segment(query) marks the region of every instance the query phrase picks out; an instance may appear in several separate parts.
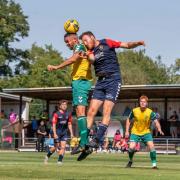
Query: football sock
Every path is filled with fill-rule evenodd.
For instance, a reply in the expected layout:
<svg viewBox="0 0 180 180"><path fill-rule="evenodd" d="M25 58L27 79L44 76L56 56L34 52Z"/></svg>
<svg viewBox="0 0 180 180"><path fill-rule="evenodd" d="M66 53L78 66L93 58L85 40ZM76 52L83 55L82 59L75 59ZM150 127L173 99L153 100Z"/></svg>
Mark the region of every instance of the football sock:
<svg viewBox="0 0 180 180"><path fill-rule="evenodd" d="M59 154L58 161L60 161L62 162L64 156L61 154L60 156Z"/></svg>
<svg viewBox="0 0 180 180"><path fill-rule="evenodd" d="M50 156L55 152L51 152L50 148L47 154L47 157L50 158Z"/></svg>
<svg viewBox="0 0 180 180"><path fill-rule="evenodd" d="M108 127L107 125L101 124L100 124L98 128L97 135L96 133L96 138L98 141L99 142L100 142L104 135Z"/></svg>
<svg viewBox="0 0 180 180"><path fill-rule="evenodd" d="M87 118L85 116L82 116L78 117L78 124L80 139L80 146L83 147L87 144L88 144L88 135L87 122Z"/></svg>
<svg viewBox="0 0 180 180"><path fill-rule="evenodd" d="M157 161L156 160L156 151L155 150L151 150L150 153L150 158L153 166L156 166Z"/></svg>
<svg viewBox="0 0 180 180"><path fill-rule="evenodd" d="M129 156L129 160L132 162L134 154L134 149L131 149L131 147L128 151Z"/></svg>

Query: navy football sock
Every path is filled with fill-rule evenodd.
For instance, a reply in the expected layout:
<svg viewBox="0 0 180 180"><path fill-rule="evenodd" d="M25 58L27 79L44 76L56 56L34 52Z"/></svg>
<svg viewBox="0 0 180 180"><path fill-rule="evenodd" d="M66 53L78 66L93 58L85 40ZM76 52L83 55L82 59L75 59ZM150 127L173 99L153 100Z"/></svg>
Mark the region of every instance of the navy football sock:
<svg viewBox="0 0 180 180"><path fill-rule="evenodd" d="M101 124L100 124L98 128L98 130L96 136L97 141L100 142L104 135L108 127L107 125Z"/></svg>

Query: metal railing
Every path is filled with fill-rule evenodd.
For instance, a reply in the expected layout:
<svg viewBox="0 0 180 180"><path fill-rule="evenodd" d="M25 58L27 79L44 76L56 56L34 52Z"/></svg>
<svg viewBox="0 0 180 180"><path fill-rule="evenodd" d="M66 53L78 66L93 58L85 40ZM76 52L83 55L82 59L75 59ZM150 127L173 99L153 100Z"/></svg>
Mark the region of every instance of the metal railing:
<svg viewBox="0 0 180 180"><path fill-rule="evenodd" d="M159 146L160 148L159 152L161 152L165 154L172 154L177 153L175 154L180 154L180 138L154 138L154 143L157 150L158 152L158 148ZM158 147L156 147L157 145Z"/></svg>

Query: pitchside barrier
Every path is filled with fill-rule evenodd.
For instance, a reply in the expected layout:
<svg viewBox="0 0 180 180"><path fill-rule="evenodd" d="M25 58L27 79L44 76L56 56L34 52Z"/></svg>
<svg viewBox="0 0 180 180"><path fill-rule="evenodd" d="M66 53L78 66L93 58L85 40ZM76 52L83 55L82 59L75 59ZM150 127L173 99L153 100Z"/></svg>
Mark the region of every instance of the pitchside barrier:
<svg viewBox="0 0 180 180"><path fill-rule="evenodd" d="M25 138L14 136L16 135L11 132L9 132L1 131L0 146L0 150L17 150L21 152L24 151L37 151L37 147L38 139L36 138ZM180 155L180 138L154 138L155 150L156 148L157 153L162 154L175 154ZM109 138L109 145L105 147L107 148L105 149L103 149L103 144L102 147L96 152L105 152L109 153L116 152L122 152L121 149L113 149L112 146L112 142L113 138ZM66 151L71 151L78 143L78 138L74 139L73 142L70 138L67 140ZM46 151L51 147L53 146L53 139L46 137L44 143L43 151L45 152ZM142 143L140 143L140 149L137 151L142 152L147 152L148 150L146 146Z"/></svg>

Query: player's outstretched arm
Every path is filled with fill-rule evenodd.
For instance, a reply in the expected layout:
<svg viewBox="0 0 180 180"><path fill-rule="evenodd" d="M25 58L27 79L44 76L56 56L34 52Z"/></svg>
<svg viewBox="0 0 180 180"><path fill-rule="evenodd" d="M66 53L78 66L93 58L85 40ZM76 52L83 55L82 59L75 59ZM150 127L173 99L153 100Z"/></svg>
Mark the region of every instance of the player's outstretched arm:
<svg viewBox="0 0 180 180"><path fill-rule="evenodd" d="M47 68L49 71L58 70L56 69L61 69L72 64L77 60L81 57L80 56L79 53L75 53L74 55L73 53L73 56L66 60L62 63L58 65L54 66L55 65L48 65Z"/></svg>
<svg viewBox="0 0 180 180"><path fill-rule="evenodd" d="M130 49L140 46L145 46L145 42L143 41L139 41L135 42L121 42L121 43L120 47L123 48Z"/></svg>
<svg viewBox="0 0 180 180"><path fill-rule="evenodd" d="M163 130L162 132L161 126L158 120L156 119L155 121L154 119L155 125L157 129L160 134L160 135L164 135Z"/></svg>

